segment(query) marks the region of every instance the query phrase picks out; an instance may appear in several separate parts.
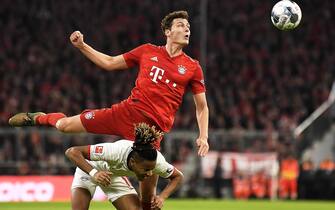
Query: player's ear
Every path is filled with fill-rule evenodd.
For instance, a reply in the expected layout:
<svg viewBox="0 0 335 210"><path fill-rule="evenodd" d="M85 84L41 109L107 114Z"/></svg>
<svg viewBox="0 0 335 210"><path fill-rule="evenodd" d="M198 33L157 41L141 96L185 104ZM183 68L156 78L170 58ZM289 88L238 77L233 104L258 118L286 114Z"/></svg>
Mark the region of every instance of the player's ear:
<svg viewBox="0 0 335 210"><path fill-rule="evenodd" d="M169 29L165 29L165 33L164 31L166 37L169 37L171 33L171 30Z"/></svg>
<svg viewBox="0 0 335 210"><path fill-rule="evenodd" d="M131 157L130 156L128 164L132 169L134 164L134 159L135 158Z"/></svg>
<svg viewBox="0 0 335 210"><path fill-rule="evenodd" d="M129 160L130 165L132 166L136 165L137 161L135 156L132 156Z"/></svg>

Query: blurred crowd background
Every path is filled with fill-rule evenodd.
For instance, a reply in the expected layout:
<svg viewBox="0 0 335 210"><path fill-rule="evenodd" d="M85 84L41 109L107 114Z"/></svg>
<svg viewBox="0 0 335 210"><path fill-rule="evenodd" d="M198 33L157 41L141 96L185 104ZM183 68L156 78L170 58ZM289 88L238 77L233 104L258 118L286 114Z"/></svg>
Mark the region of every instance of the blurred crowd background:
<svg viewBox="0 0 335 210"><path fill-rule="evenodd" d="M54 0L44 1L2 0L0 8L0 120L1 131L0 142L0 175L9 174L29 175L34 174L71 174L73 169L63 155L66 148L72 145L80 145L117 140L116 136L65 135L42 129L12 130L7 125L8 118L15 113L24 111L63 112L69 116L81 113L85 109L108 107L128 97L136 79L137 69L131 69L126 71L104 72L89 61L76 49L70 44L69 35L76 30L80 30L84 35L85 41L96 49L108 54L117 55L128 51L141 44L149 42L158 45L163 45L165 40L160 29L160 21L168 13L174 10L187 10L190 16L191 30L191 43L185 50L190 56L200 60L201 52L201 31L204 26L201 17L200 1L183 0L175 1L132 0L114 1L58 1ZM317 183L323 180L320 176L326 177L329 189L328 198L335 199L335 180L333 156L323 160L329 163L326 168L307 159L302 159L296 149L296 140L292 135L293 130L328 98L335 75L335 29L332 22L335 12L335 4L329 0L297 1L303 12L302 24L294 31L282 32L273 27L270 20L270 11L276 1L244 0L227 1L209 0L206 7L206 59L203 64L206 82L208 103L210 111L210 133L220 131L232 135L221 134L209 139L218 146L212 149L224 152L275 152L281 161L292 154L299 165L296 180ZM190 94L187 94L175 120L173 131L193 131L197 128L193 100ZM176 142L176 152L167 154L170 160L181 165L194 155L195 148L193 142L186 138L172 138L171 142ZM310 194L321 197L319 184L315 184L314 193L301 187L298 196L306 198L314 198ZM192 181L200 179L199 175L190 174L191 180L185 185L192 189ZM246 138L241 137L241 133L257 133ZM232 181L227 181L222 188L232 186ZM188 196L202 196L201 193L190 194L184 193ZM310 171L309 175L303 176L306 169ZM194 172L201 166L195 166Z"/></svg>

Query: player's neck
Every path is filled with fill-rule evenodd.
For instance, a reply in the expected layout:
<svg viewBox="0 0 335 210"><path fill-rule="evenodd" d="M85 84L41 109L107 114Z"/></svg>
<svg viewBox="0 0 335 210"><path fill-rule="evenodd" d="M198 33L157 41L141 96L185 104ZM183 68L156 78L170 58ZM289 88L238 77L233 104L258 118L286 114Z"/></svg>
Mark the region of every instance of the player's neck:
<svg viewBox="0 0 335 210"><path fill-rule="evenodd" d="M179 44L169 43L168 42L165 46L166 50L170 57L175 57L183 53L183 46Z"/></svg>

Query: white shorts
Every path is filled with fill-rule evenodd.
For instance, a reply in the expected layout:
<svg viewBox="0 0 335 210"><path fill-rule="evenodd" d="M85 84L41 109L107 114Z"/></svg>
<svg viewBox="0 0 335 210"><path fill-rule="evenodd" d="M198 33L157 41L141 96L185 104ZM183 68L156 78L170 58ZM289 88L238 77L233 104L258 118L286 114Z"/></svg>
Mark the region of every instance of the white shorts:
<svg viewBox="0 0 335 210"><path fill-rule="evenodd" d="M104 187L99 185L99 186L106 195L107 196L109 201L113 202L122 196L130 194L137 194L136 190L134 188L126 177L115 176L111 176L112 181L111 182L110 186ZM76 188L83 188L87 189L90 193L93 198L93 196L95 191L98 184L97 184L93 181L92 181L91 177L79 168L77 168L74 177L71 188L72 190Z"/></svg>

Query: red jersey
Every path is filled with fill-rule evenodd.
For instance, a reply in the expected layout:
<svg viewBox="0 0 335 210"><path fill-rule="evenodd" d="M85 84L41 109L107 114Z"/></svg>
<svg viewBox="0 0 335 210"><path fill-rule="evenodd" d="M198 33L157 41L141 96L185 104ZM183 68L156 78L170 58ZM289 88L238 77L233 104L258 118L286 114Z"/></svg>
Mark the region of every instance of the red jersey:
<svg viewBox="0 0 335 210"><path fill-rule="evenodd" d="M144 44L124 54L123 55L128 67L139 66L139 71L135 86L131 92L131 94L127 100L129 104L140 110L156 122L165 133L170 130L173 124L175 114L181 103L186 88L190 87L193 94L198 94L206 91L205 89L203 73L198 61L191 58L184 53L175 57L170 57L164 46L157 46L150 44Z"/></svg>
<svg viewBox="0 0 335 210"><path fill-rule="evenodd" d="M299 174L299 165L297 160L293 159L283 159L281 163L281 178L290 180L297 179L297 178Z"/></svg>

